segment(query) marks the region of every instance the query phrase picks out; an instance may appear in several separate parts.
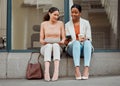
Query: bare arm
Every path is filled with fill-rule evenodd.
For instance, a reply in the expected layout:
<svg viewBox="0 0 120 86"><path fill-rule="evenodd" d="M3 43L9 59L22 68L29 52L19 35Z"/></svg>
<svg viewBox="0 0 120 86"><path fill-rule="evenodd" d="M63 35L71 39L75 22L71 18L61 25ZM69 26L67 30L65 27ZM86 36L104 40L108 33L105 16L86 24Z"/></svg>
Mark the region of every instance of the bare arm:
<svg viewBox="0 0 120 86"><path fill-rule="evenodd" d="M41 27L40 32L40 43L44 45L47 43L44 41L44 34L45 36L44 29L44 25L45 24L41 23L41 25L40 29Z"/></svg>
<svg viewBox="0 0 120 86"><path fill-rule="evenodd" d="M61 37L62 39L59 44L64 44L65 40L65 31L63 22L61 22Z"/></svg>

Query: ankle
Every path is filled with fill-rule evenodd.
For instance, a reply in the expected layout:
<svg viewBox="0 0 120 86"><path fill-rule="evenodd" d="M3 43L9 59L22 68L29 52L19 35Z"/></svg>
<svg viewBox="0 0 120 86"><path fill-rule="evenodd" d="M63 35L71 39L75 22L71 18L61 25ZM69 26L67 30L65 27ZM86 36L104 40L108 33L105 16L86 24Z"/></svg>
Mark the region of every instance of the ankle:
<svg viewBox="0 0 120 86"><path fill-rule="evenodd" d="M81 75L80 71L75 71L75 77L81 77Z"/></svg>
<svg viewBox="0 0 120 86"><path fill-rule="evenodd" d="M86 66L84 68L83 76L84 76L88 77L89 75L89 68L90 67Z"/></svg>
<svg viewBox="0 0 120 86"><path fill-rule="evenodd" d="M75 72L75 77L81 77L81 73L79 72Z"/></svg>

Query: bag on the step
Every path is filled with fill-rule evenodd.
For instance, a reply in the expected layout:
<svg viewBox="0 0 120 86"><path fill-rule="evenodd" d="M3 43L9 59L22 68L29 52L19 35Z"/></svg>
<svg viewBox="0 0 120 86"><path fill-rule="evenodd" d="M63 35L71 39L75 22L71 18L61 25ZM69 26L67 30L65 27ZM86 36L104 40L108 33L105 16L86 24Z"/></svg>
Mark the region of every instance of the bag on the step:
<svg viewBox="0 0 120 86"><path fill-rule="evenodd" d="M37 63L30 63L30 61L32 57L32 54L31 57L29 61L28 62L26 73L26 78L30 80L31 79L42 79L43 77L43 73L40 62L39 61L40 54L38 57L38 59Z"/></svg>

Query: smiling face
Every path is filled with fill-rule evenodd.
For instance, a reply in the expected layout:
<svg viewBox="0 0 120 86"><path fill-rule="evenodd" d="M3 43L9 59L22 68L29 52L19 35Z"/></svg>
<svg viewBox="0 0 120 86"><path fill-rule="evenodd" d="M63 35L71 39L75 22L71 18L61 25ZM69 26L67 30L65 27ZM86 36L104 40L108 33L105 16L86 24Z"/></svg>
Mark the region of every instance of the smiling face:
<svg viewBox="0 0 120 86"><path fill-rule="evenodd" d="M59 11L55 11L51 13L49 13L50 17L50 20L54 22L56 22L59 18L59 14L60 16Z"/></svg>
<svg viewBox="0 0 120 86"><path fill-rule="evenodd" d="M71 16L73 21L75 21L79 19L81 15L80 11L76 8L75 7L71 9Z"/></svg>

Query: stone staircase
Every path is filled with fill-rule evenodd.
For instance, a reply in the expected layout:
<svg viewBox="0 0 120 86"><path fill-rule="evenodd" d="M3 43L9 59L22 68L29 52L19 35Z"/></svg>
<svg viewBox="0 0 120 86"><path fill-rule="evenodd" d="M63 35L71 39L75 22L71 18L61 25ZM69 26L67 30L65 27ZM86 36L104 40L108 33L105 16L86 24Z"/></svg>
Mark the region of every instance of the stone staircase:
<svg viewBox="0 0 120 86"><path fill-rule="evenodd" d="M110 18L108 16L108 12L106 12L106 3L104 7L102 0L73 0L75 4L76 2L77 4L80 3L82 7L82 17L89 20L91 25L92 35L93 42L92 42L95 49L104 49L102 50L111 49L115 49L117 48L117 44L113 44L115 43L117 42L112 43L114 42L112 41L115 40L114 31L112 30L115 30L111 27L113 27L114 22L113 24L111 23L110 22ZM109 0L106 1L109 2ZM113 6L112 8L114 8Z"/></svg>

